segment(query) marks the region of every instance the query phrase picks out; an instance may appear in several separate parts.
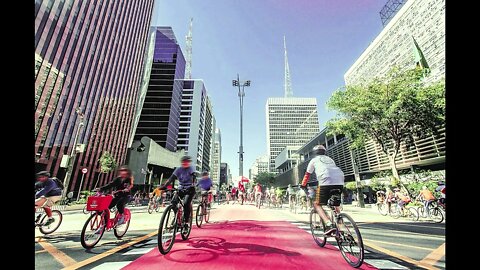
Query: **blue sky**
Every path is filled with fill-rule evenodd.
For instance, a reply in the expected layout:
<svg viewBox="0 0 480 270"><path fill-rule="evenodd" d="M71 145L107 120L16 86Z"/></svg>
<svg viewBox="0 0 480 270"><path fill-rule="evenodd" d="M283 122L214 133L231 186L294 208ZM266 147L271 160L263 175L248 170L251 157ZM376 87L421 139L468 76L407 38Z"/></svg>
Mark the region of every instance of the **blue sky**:
<svg viewBox="0 0 480 270"><path fill-rule="evenodd" d="M284 65L283 34L286 38L293 94L298 97L317 97L320 128L324 127L326 121L332 117L335 113L327 111L325 104L334 90L344 85L343 75L382 29L379 11L387 0L200 0L157 0L157 8L152 21L152 25L171 26L185 54L185 37L188 31L189 18L193 16L193 46L192 77L204 80L213 103L217 124L222 134L222 162L227 162L231 168L233 176L238 175L239 117L239 103L236 88L232 87L231 82L239 72L241 80L248 79L252 81L251 87L247 88L244 103L244 175L248 176L248 170L256 158L266 152L265 104L268 97L283 97Z"/></svg>

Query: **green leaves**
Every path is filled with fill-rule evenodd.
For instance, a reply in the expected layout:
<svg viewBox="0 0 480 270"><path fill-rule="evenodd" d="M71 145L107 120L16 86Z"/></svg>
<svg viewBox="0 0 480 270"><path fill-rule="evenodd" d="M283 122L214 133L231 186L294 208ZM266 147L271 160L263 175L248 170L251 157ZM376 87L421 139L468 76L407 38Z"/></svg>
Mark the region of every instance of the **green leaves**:
<svg viewBox="0 0 480 270"><path fill-rule="evenodd" d="M422 137L438 131L439 127L445 123L445 86L443 80L429 85L424 84L424 72L418 68L402 71L394 67L385 77L374 79L367 83L356 85L349 85L334 92L327 104L328 108L337 112L337 117L327 122L328 133L344 133L352 142L352 148L362 147L366 139L373 139L382 146L382 150L388 155L396 155L402 142L408 146L412 144L414 136Z"/></svg>
<svg viewBox="0 0 480 270"><path fill-rule="evenodd" d="M274 181L275 177L275 175L274 173L264 172L260 172L254 179L255 183L260 183L263 187L268 186L268 187L272 185Z"/></svg>
<svg viewBox="0 0 480 270"><path fill-rule="evenodd" d="M102 155L99 160L100 165L100 169L101 173L107 173L113 171L117 166L117 164L115 158L107 151L106 151L102 153Z"/></svg>

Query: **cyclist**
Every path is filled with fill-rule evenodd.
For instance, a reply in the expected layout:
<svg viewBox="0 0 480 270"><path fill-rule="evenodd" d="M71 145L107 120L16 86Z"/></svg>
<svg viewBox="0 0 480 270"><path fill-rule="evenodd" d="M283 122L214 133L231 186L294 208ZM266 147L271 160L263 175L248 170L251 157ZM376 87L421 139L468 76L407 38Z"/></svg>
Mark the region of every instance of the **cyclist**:
<svg viewBox="0 0 480 270"><path fill-rule="evenodd" d="M238 186L238 198L241 202L241 204L242 206L245 200L245 188L242 182L243 181L239 181Z"/></svg>
<svg viewBox="0 0 480 270"><path fill-rule="evenodd" d="M401 192L399 188L394 188L395 196L398 200L398 204L400 207L402 212L401 212L402 214L404 210L404 206L410 202L411 200L409 196L405 195Z"/></svg>
<svg viewBox="0 0 480 270"><path fill-rule="evenodd" d="M445 205L446 201L445 194L446 196L446 187L444 182L443 181L439 181L437 182L438 188L437 186L436 191L440 192L440 196L439 201L441 204Z"/></svg>
<svg viewBox="0 0 480 270"><path fill-rule="evenodd" d="M178 194L181 199L184 199L184 216L185 224L189 224L191 215L191 205L193 198L195 194L195 185L194 187L196 177L195 170L191 165L192 160L190 156L183 156L181 159L181 167L177 167L169 178L166 183L165 182L161 188L164 191L171 183L173 184L175 180L179 179L179 185ZM171 204L176 205L176 202Z"/></svg>
<svg viewBox="0 0 480 270"><path fill-rule="evenodd" d="M314 172L315 172L319 185L317 188L314 206L317 212L325 222L326 229L325 230L325 235L331 235L336 229L332 227L332 222L322 207L323 205L327 205L331 190L338 189L342 190L344 185L344 174L340 168L336 166L334 160L327 156L326 155L326 148L322 145L318 145L313 148L313 153L317 155L316 157L312 158L308 164L307 169L301 184L301 188L305 189L310 176ZM336 205L336 211L340 211L339 207Z"/></svg>
<svg viewBox="0 0 480 270"><path fill-rule="evenodd" d="M257 197L260 197L261 200L262 192L262 187L260 183L257 183L254 189L255 193L255 202L257 199Z"/></svg>
<svg viewBox="0 0 480 270"><path fill-rule="evenodd" d="M130 198L130 192L133 186L134 180L130 169L125 165L123 165L118 169L119 175L115 178L108 184L99 188L98 188L100 192L104 192L111 189L115 191L114 196L109 206L109 210L110 209L116 206L116 207L120 215L118 222L119 225L125 223L124 209Z"/></svg>
<svg viewBox="0 0 480 270"><path fill-rule="evenodd" d="M291 184L288 184L287 190L287 194L289 201L289 205L291 205L291 201L296 198L295 197L296 193L293 187L291 187Z"/></svg>
<svg viewBox="0 0 480 270"><path fill-rule="evenodd" d="M36 182L35 186L38 190L35 195L35 207L42 207L47 215L48 219L44 226L48 226L56 220L52 216L52 212L50 208L52 206L61 199L62 195L62 189L55 179L50 177L50 173L47 171L42 171L36 174L38 182ZM41 215L37 215L36 223L40 219Z"/></svg>
<svg viewBox="0 0 480 270"><path fill-rule="evenodd" d="M204 171L203 173L202 171L202 177L198 182L196 186L199 186L201 190L201 193L202 197L208 195L208 190L209 192L213 184L212 181L209 176L209 172L208 171ZM208 206L210 206L210 201L208 201Z"/></svg>
<svg viewBox="0 0 480 270"><path fill-rule="evenodd" d="M277 203L281 206L280 207L282 206L282 201L283 191L279 188L281 187L277 187L275 191Z"/></svg>
<svg viewBox="0 0 480 270"><path fill-rule="evenodd" d="M299 205L300 205L302 211L303 206L305 206L305 210L308 210L307 205L307 196L308 190L306 189L298 189L296 193L297 203Z"/></svg>
<svg viewBox="0 0 480 270"><path fill-rule="evenodd" d="M231 204L235 204L236 200L237 191L238 191L236 187L234 185L231 189L231 200L234 202Z"/></svg>
<svg viewBox="0 0 480 270"><path fill-rule="evenodd" d="M432 202L436 200L436 199L432 192L425 186L423 186L422 189L416 199L416 200L423 199L424 203L424 206L427 212L428 215L429 213L429 207Z"/></svg>
<svg viewBox="0 0 480 270"><path fill-rule="evenodd" d="M162 200L162 195L163 191L160 189L160 185L156 185L158 186L152 191L153 200L157 205L161 205L160 204Z"/></svg>

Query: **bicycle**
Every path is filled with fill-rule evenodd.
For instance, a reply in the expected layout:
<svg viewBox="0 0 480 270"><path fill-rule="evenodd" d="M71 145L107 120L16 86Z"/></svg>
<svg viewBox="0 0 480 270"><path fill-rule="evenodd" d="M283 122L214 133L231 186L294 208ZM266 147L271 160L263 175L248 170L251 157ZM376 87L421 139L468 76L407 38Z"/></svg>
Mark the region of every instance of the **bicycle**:
<svg viewBox="0 0 480 270"><path fill-rule="evenodd" d="M38 227L40 232L45 235L51 234L57 230L61 224L63 219L63 217L62 213L58 210L52 210L52 217L54 218L54 222L50 224L45 226L45 224L48 220L48 217L44 211L41 207L36 207L36 213L37 211L44 212L39 214L38 214L35 220L35 227Z"/></svg>
<svg viewBox="0 0 480 270"><path fill-rule="evenodd" d="M115 193L105 195L98 192L93 196L89 196L87 199L87 210L93 212L86 221L81 232L81 244L84 248L89 249L93 248L100 240L104 234L105 230L109 231L113 229L114 230L114 234L117 239L121 239L127 232L131 219L131 214L129 209L125 207L124 212L124 216L125 220L123 224L117 224L121 214L113 208L109 210L109 206ZM114 213L113 218L110 218L111 212Z"/></svg>
<svg viewBox="0 0 480 270"><path fill-rule="evenodd" d="M341 189L335 189L330 191L330 197L327 204L330 209L330 218L332 222L332 226L336 229L334 235L330 236L324 234L325 230L325 222L313 207L310 213L310 225L312 236L317 245L321 247L325 246L328 237L334 237L337 243L343 257L352 267L357 268L363 264L364 256L364 247L362 238L358 227L353 219L348 214L337 211L337 207L339 207L341 203Z"/></svg>
<svg viewBox="0 0 480 270"><path fill-rule="evenodd" d="M149 201L147 210L149 214L152 214L155 209L155 212L159 212L160 210L159 204L156 197L151 197Z"/></svg>
<svg viewBox="0 0 480 270"><path fill-rule="evenodd" d="M422 201L422 206L419 207L418 210L420 217L425 218L430 218L436 223L440 223L444 220L444 216L441 209L436 202L438 200L433 200L429 205L428 209L426 209L424 204Z"/></svg>
<svg viewBox="0 0 480 270"><path fill-rule="evenodd" d="M210 215L210 207L208 207L208 197L211 192L209 191L202 191L201 197L202 197L201 201L197 208L196 213L196 224L198 228L200 228L203 222L208 223Z"/></svg>
<svg viewBox="0 0 480 270"><path fill-rule="evenodd" d="M256 195L255 201L255 205L259 210L261 206L261 199L262 195L259 193L257 194Z"/></svg>
<svg viewBox="0 0 480 270"><path fill-rule="evenodd" d="M414 207L408 206L408 203L404 204L403 208L398 204L396 200L392 200L390 208L390 213L389 213L394 219L398 219L400 217L406 217L412 220L413 221L418 221L419 217L419 213L418 212Z"/></svg>
<svg viewBox="0 0 480 270"><path fill-rule="evenodd" d="M186 223L183 215L184 205L183 201L179 197L179 193L178 189L173 189L174 191L170 205L168 205L162 215L159 226L157 238L157 245L160 253L164 255L168 253L172 248L175 241L176 234L178 229L180 229L180 233L183 240L187 240L190 234L192 226L193 212L192 205L189 205L191 211L191 215L189 223Z"/></svg>
<svg viewBox="0 0 480 270"><path fill-rule="evenodd" d="M292 212L296 214L297 211L296 206L296 196L294 195L289 195L289 208L290 212Z"/></svg>

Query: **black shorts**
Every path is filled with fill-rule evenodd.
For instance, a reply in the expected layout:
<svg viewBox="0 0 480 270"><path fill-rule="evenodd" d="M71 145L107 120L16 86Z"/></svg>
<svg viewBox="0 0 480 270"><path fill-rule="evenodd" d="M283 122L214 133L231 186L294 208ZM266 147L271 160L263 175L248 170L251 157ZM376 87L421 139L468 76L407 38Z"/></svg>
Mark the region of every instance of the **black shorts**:
<svg viewBox="0 0 480 270"><path fill-rule="evenodd" d="M343 190L343 185L329 185L325 186L319 186L317 187L316 196L315 202L320 204L321 205L327 205L329 197L330 198L331 197L330 192L331 190L338 189Z"/></svg>

